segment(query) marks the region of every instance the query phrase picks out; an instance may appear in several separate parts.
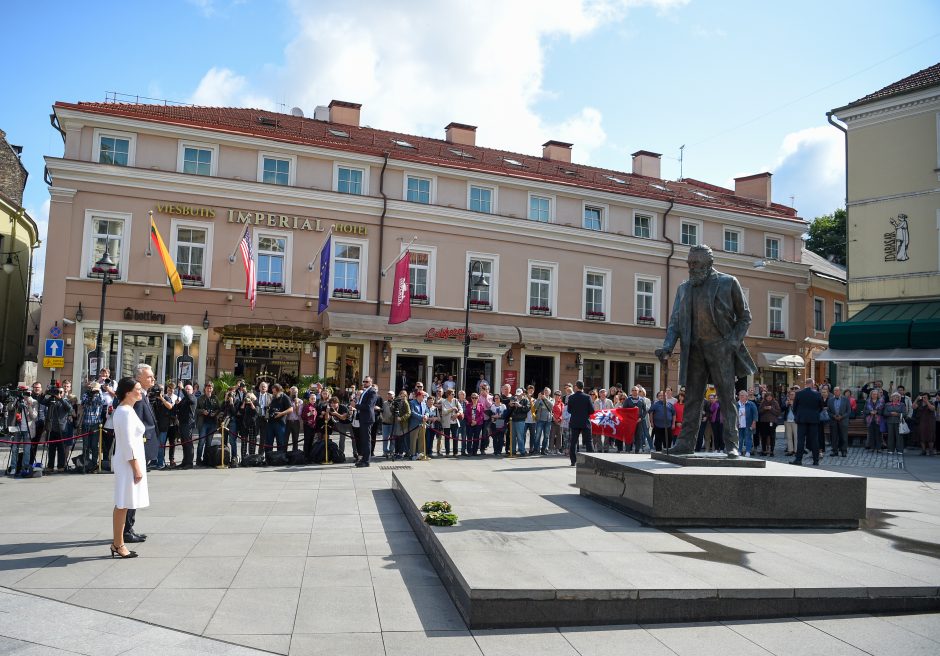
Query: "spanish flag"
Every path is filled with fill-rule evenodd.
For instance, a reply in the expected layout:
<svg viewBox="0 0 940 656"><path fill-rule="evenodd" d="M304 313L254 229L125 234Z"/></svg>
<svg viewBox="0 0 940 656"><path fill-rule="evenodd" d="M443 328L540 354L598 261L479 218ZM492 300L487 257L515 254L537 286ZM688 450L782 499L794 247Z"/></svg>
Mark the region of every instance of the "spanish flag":
<svg viewBox="0 0 940 656"><path fill-rule="evenodd" d="M182 290L182 283L175 264L168 251L151 215L150 217L151 239L158 251L166 270L168 280L175 300L175 295Z"/></svg>

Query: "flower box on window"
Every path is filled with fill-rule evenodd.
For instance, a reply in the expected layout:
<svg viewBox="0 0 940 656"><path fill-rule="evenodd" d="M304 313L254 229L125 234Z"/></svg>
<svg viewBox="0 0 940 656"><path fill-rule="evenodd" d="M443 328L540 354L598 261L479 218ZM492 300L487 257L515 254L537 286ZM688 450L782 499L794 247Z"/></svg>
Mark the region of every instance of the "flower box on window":
<svg viewBox="0 0 940 656"><path fill-rule="evenodd" d="M119 271L117 267L113 267L107 268L97 266L93 266L88 277L101 278L107 273L111 278L119 277Z"/></svg>
<svg viewBox="0 0 940 656"><path fill-rule="evenodd" d="M181 283L185 286L204 286L204 282L201 275L193 274L180 274Z"/></svg>
<svg viewBox="0 0 940 656"><path fill-rule="evenodd" d="M587 320L598 321L604 321L606 318L606 314L601 311L587 311L585 317Z"/></svg>
<svg viewBox="0 0 940 656"><path fill-rule="evenodd" d="M530 314L538 316L551 316L551 309L547 306L542 306L534 305L530 307Z"/></svg>
<svg viewBox="0 0 940 656"><path fill-rule="evenodd" d="M490 301L483 300L479 299L470 299L470 308L474 310L484 310L488 311L492 310L492 305Z"/></svg>
<svg viewBox="0 0 940 656"><path fill-rule="evenodd" d="M279 282L269 281L258 281L257 286L258 290L263 292L270 293L284 293L284 287L283 283Z"/></svg>
<svg viewBox="0 0 940 656"><path fill-rule="evenodd" d="M415 294L410 297L412 305L429 305L429 296L426 294Z"/></svg>
<svg viewBox="0 0 940 656"><path fill-rule="evenodd" d="M350 288L334 288L332 295L334 298L343 299L360 299L360 294L359 290L355 290Z"/></svg>
<svg viewBox="0 0 940 656"><path fill-rule="evenodd" d="M785 338L785 331L779 330L770 330L769 332L769 336L773 338Z"/></svg>
<svg viewBox="0 0 940 656"><path fill-rule="evenodd" d="M645 316L637 317L636 323L639 325L655 326L656 322L655 317Z"/></svg>

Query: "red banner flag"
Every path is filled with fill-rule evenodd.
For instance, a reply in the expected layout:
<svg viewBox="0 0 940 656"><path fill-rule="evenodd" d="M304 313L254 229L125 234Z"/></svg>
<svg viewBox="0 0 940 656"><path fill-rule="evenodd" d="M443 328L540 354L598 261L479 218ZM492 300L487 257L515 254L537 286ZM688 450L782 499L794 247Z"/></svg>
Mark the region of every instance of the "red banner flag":
<svg viewBox="0 0 940 656"><path fill-rule="evenodd" d="M590 417L592 429L592 434L611 437L628 445L633 444L635 430L639 420L639 413L638 408L622 408L617 408L601 410L593 413Z"/></svg>
<svg viewBox="0 0 940 656"><path fill-rule="evenodd" d="M410 319L411 313L409 279L409 271L410 253L406 251L395 266L395 275L393 283L392 300L389 318L389 325L402 323Z"/></svg>

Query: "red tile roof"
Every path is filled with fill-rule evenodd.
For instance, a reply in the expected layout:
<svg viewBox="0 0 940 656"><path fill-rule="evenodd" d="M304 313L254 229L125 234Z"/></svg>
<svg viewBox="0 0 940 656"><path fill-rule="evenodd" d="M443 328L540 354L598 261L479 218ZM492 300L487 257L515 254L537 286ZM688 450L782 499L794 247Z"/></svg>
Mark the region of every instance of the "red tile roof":
<svg viewBox="0 0 940 656"><path fill-rule="evenodd" d="M457 169L495 174L525 180L536 180L611 193L662 200L802 222L793 208L775 203L768 207L760 202L734 196L733 190L688 179L679 182L661 180L614 170L550 160L539 157L495 149L447 142L442 140L370 128L343 125L259 109L106 102L85 102L71 103L59 101L53 107L104 115L125 117L234 134L246 135L284 142L382 156L387 153L394 159L424 163Z"/></svg>
<svg viewBox="0 0 940 656"><path fill-rule="evenodd" d="M850 103L847 107L852 107L858 105L931 87L940 85L940 62L891 84L879 90Z"/></svg>

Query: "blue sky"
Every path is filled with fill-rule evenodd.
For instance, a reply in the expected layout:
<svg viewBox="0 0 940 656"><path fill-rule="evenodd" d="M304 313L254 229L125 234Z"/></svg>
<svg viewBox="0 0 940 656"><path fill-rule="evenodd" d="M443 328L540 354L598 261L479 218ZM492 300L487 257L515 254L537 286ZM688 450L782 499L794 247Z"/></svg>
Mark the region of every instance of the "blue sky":
<svg viewBox="0 0 940 656"><path fill-rule="evenodd" d="M42 180L43 155L61 156L62 142L47 120L53 101L103 100L108 90L203 104L312 110L334 98L363 103L362 122L377 127L439 138L450 120L478 125L478 144L537 154L546 139L571 141L576 161L625 170L630 169L630 153L642 149L663 153L663 177L679 177L678 146L685 144L684 176L729 186L734 176L773 171L774 201L793 204L808 219L841 206L844 185L841 134L826 124L825 112L940 61L940 4L934 0L854 3L673 0L522 1L492 0L449 2L374 0L346 3L261 0L168 0L158 3L114 2L40 2L11 4L4 13L6 31L18 52L17 67L4 67L0 75L6 93L0 123L10 142L22 146L30 177L23 203L45 230L49 194ZM38 270L34 290L40 291L44 280Z"/></svg>

